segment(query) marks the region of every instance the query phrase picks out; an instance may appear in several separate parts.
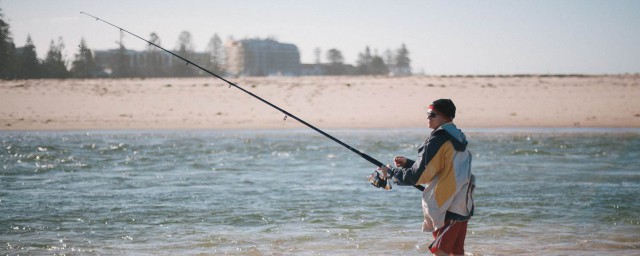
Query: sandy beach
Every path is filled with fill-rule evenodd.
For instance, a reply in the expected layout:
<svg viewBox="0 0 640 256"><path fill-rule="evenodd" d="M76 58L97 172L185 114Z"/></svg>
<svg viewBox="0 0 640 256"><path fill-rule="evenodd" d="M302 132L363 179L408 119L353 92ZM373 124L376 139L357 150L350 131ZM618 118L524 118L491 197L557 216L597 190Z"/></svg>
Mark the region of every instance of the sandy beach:
<svg viewBox="0 0 640 256"><path fill-rule="evenodd" d="M616 75L612 76L509 76L483 77L466 76L450 77L428 76L396 77L253 77L229 78L233 82L314 125L320 128L417 128L426 126L425 112L427 104L436 98L452 98L458 107L455 123L462 127L472 128L511 127L640 127L640 75ZM0 130L89 130L228 129L287 129L305 127L299 123L263 103L215 78L154 78L150 79L29 80L0 81Z"/></svg>

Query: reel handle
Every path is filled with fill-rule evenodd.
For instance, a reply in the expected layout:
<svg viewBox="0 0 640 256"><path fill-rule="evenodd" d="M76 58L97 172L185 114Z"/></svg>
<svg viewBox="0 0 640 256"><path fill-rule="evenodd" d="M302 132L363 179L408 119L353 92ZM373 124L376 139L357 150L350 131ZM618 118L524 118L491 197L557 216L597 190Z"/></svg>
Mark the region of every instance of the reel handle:
<svg viewBox="0 0 640 256"><path fill-rule="evenodd" d="M370 175L368 177L368 181L375 187L379 188L383 188L386 190L391 190L392 188L391 183L390 183L388 178L384 177L381 177L379 172L375 171Z"/></svg>

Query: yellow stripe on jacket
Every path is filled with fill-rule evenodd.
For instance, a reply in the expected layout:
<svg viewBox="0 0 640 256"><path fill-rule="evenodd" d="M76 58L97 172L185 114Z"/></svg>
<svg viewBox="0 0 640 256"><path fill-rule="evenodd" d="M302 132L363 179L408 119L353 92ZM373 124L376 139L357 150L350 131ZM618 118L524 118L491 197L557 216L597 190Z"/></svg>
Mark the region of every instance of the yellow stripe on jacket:
<svg viewBox="0 0 640 256"><path fill-rule="evenodd" d="M416 185L430 183L437 174L439 176L438 181L434 190L435 198L439 208L449 199L454 196L456 189L456 183L455 170L453 164L453 157L455 152L453 145L450 141L446 141L439 149L427 165L424 171L420 177Z"/></svg>

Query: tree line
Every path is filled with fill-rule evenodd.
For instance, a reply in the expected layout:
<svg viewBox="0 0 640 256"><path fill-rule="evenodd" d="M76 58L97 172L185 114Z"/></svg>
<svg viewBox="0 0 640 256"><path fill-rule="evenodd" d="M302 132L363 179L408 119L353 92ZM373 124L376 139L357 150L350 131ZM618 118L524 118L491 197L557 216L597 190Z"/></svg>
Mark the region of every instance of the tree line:
<svg viewBox="0 0 640 256"><path fill-rule="evenodd" d="M107 54L114 58L103 60L100 63L107 63L111 69L109 73L99 73L106 67L98 67L95 63L95 56L92 56L90 51L84 49L84 54L86 61L78 61L78 54L76 58L77 63L73 62L72 67L80 67L89 70L98 71L98 76L103 76L120 78L131 77L184 77L209 76L202 71L188 66L182 61L172 56L151 44L147 45L145 50L141 52L128 50L124 45L121 40L115 54ZM223 74L225 54L222 41L218 35L214 34L210 39L207 45L204 53L197 53L194 46L191 33L187 31L183 31L179 36L177 45L174 51L177 55L189 60L216 74ZM149 35L148 41L163 48L161 39L157 33L154 32ZM81 48L88 48L82 41Z"/></svg>
<svg viewBox="0 0 640 256"><path fill-rule="evenodd" d="M24 47L20 48L16 48L10 33L9 25L4 19L0 8L0 78L5 79L50 78L65 78L70 77L71 73L67 68L66 61L63 57L62 52L65 46L61 37L57 42L51 41L50 47L44 60L38 60L33 42L30 36L28 36Z"/></svg>
<svg viewBox="0 0 640 256"><path fill-rule="evenodd" d="M10 26L5 20L0 7L0 79L70 78L123 77L158 77L169 76L182 77L203 75L191 67L187 67L180 61L169 60L170 66L158 65L164 59L173 58L150 44L143 53L127 50L121 39L116 53L100 63L107 62L107 67L99 65L96 59L97 52L90 49L83 37L78 46L78 51L74 55L73 59L70 63L63 54L65 47L62 37L55 41L51 41L48 52L44 59L39 59L36 52L36 48L29 34L23 47L16 47L10 32ZM175 50L177 54L200 64L212 72L223 73L224 49L220 37L216 34L211 38L205 54L196 54L192 42L191 34L185 31L180 34L178 41L178 46ZM160 37L155 33L151 33L149 41L161 46Z"/></svg>
<svg viewBox="0 0 640 256"><path fill-rule="evenodd" d="M389 48L385 51L383 56L378 55L376 50L373 55L368 45L364 51L358 54L358 58L355 66L348 65L344 63L344 58L340 50L333 48L327 51L326 56L328 63L324 65L326 75L411 75L411 61L409 56L409 52L404 43L402 46L393 53ZM315 51L316 57L316 63L320 65L320 58L321 50L317 47Z"/></svg>
<svg viewBox="0 0 640 256"><path fill-rule="evenodd" d="M5 22L0 8L0 79L75 78L86 78L109 77L123 78L128 77L184 77L205 76L209 75L188 65L177 59L169 60L165 58L174 58L152 45L148 45L143 52L132 51L127 49L122 42L122 36L115 54L111 54L110 60L102 60L101 63L109 62L109 67L100 66L96 60L96 52L91 50L83 38L80 42L71 62L67 60L63 54L65 47L62 37L51 41L45 59L39 59L36 52L36 48L30 36L28 35L24 47L16 47L11 36L9 24ZM315 48L316 64L322 68L322 75L384 75L391 74L410 75L410 63L409 52L404 44L394 52L387 49L381 57L376 51L372 54L368 46L359 54L356 66L345 64L342 52L334 48L327 51L325 56L327 63L321 63L321 49ZM188 59L217 74L225 74L225 63L226 53L220 37L216 34L211 37L204 53L196 53L191 34L187 31L183 31L179 36L175 50L176 54ZM162 43L157 33L150 33L149 41L161 47Z"/></svg>

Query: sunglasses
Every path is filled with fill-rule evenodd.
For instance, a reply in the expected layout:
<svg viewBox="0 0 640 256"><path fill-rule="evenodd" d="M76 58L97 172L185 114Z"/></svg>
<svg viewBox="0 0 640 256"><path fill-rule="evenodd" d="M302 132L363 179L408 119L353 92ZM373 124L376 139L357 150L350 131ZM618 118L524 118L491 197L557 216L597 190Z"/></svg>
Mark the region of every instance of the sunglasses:
<svg viewBox="0 0 640 256"><path fill-rule="evenodd" d="M427 112L427 118L435 118L437 115L438 114L434 111L430 112Z"/></svg>

